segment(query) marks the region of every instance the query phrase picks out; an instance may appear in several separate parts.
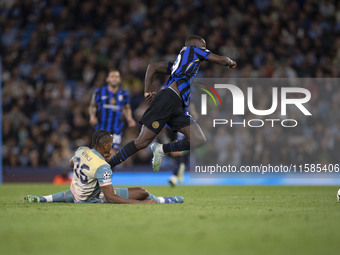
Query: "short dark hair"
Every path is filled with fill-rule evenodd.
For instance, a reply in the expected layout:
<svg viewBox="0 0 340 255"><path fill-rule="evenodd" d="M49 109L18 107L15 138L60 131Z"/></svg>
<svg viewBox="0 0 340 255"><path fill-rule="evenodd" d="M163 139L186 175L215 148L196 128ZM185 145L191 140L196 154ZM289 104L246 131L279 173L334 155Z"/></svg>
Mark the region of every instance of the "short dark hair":
<svg viewBox="0 0 340 255"><path fill-rule="evenodd" d="M193 41L200 40L204 40L204 38L200 36L196 35L190 35L186 38L185 45L191 44L190 43Z"/></svg>
<svg viewBox="0 0 340 255"><path fill-rule="evenodd" d="M108 140L112 137L111 133L106 130L102 130L100 129L95 131L92 136L92 147L94 148L104 144L105 143L107 143L111 140Z"/></svg>
<svg viewBox="0 0 340 255"><path fill-rule="evenodd" d="M120 75L120 71L117 69L109 69L108 75L109 74L112 72L118 72Z"/></svg>

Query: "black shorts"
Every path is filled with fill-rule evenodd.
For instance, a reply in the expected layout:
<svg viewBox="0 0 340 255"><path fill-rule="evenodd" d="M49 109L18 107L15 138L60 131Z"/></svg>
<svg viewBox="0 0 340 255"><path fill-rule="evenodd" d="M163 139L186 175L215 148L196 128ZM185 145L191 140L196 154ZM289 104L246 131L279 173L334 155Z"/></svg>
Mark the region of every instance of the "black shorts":
<svg viewBox="0 0 340 255"><path fill-rule="evenodd" d="M151 130L157 134L161 131L165 124L168 124L172 130L177 131L182 128L190 125L196 123L195 120L191 117L186 109L182 100L175 92L168 88L167 88L160 91L154 98L151 103L149 107L145 112L140 121L140 123L144 125Z"/></svg>

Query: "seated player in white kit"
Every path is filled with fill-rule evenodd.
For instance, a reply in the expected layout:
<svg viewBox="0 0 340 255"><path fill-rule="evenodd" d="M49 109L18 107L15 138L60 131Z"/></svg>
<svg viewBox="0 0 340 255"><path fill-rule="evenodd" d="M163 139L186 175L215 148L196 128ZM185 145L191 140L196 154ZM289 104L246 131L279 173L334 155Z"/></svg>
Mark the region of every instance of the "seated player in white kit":
<svg viewBox="0 0 340 255"><path fill-rule="evenodd" d="M156 203L184 203L184 198L179 196L167 197L156 197L141 187L131 188L113 188L111 178L112 180L112 171L109 164L107 162L110 158L110 152L112 147L113 139L112 135L107 130L96 130L92 137L92 144L93 148L83 147L78 148L70 162L70 166L73 167L74 173L71 185L69 190L50 195L44 196L27 195L24 200L27 202L55 202L78 203L118 203L137 204L141 203L145 204Z"/></svg>

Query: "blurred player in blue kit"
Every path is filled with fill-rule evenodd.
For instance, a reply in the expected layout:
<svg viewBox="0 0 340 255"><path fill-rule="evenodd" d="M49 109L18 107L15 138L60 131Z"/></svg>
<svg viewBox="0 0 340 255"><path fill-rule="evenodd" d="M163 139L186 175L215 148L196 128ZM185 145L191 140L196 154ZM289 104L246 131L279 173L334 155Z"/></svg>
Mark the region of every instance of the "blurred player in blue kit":
<svg viewBox="0 0 340 255"><path fill-rule="evenodd" d="M128 143L118 152L114 156L109 162L112 168L121 163L138 151L147 147L155 138L166 124L174 131L178 131L185 135L184 139L165 144L152 143L151 148L154 154L152 162L154 171L159 171L162 158L165 153L180 151L190 150L190 147L195 148L199 147L205 143L206 139L200 127L192 117L187 110L189 106L191 89L190 88L193 79L196 75L202 61L209 61L224 66L232 68L236 68L236 62L227 57L214 54L207 49L205 40L199 36L193 35L188 37L183 47L174 63L164 62L153 63L148 66L145 78L145 85L144 96L151 104L140 120L142 127L140 134L136 139ZM157 93L151 86L154 76L158 73L165 73L170 75L165 87Z"/></svg>
<svg viewBox="0 0 340 255"><path fill-rule="evenodd" d="M89 108L90 124L94 126L95 130L102 129L109 131L113 136L113 145L111 153L112 156L119 150L123 135L124 127L125 126L124 119L125 118L129 127L135 127L136 123L133 118L130 103L129 93L120 88L121 79L120 72L116 70L111 70L106 79L107 85L96 89L93 95Z"/></svg>
<svg viewBox="0 0 340 255"><path fill-rule="evenodd" d="M24 198L26 202L54 202L77 203L119 203L132 204L169 203L184 203L184 198L179 196L167 197L156 197L141 187L129 188L113 188L112 183L112 170L107 162L111 157L110 151L112 147L113 139L112 135L107 130L96 130L92 137L92 144L93 148L83 147L78 148L71 160L70 164L74 172L72 182L69 190L54 194L45 196L28 195Z"/></svg>
<svg viewBox="0 0 340 255"><path fill-rule="evenodd" d="M172 160L172 175L169 179L168 182L170 186L174 187L177 185L182 183L184 179L184 174L189 161L189 153L185 151L179 151L175 152L171 152L167 154ZM185 136L181 133L177 132L173 132L169 127L165 128L165 132L162 132L158 135L157 140L162 143L167 143L171 141L180 140L185 138Z"/></svg>

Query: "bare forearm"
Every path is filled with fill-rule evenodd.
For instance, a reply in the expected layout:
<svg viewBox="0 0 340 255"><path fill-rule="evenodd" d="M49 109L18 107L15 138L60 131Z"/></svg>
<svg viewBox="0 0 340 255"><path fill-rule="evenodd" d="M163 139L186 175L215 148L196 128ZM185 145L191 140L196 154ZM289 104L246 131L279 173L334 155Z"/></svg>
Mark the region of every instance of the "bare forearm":
<svg viewBox="0 0 340 255"><path fill-rule="evenodd" d="M144 93L147 93L151 91L151 85L153 80L156 73L156 71L155 67L151 64L149 64L147 69L145 77L145 84Z"/></svg>
<svg viewBox="0 0 340 255"><path fill-rule="evenodd" d="M234 61L232 60L228 57L224 57L225 59L224 63L222 64L225 66L231 66L232 65Z"/></svg>
<svg viewBox="0 0 340 255"><path fill-rule="evenodd" d="M96 114L96 106L92 105L90 105L88 110L89 112L90 117L92 117L93 115L93 118Z"/></svg>
<svg viewBox="0 0 340 255"><path fill-rule="evenodd" d="M161 62L160 62L149 64L146 72L145 79L145 88L144 92L147 93L153 91L151 87L152 83L153 80L157 72L158 73L167 73L167 62L163 61Z"/></svg>
<svg viewBox="0 0 340 255"><path fill-rule="evenodd" d="M230 59L229 57L217 55L215 54L211 54L208 59L208 61L210 61L223 66L227 66L233 68L237 67L236 66L236 62Z"/></svg>
<svg viewBox="0 0 340 255"><path fill-rule="evenodd" d="M218 61L218 65L219 64L223 66L230 66L232 65L232 61L229 57L221 56L220 57Z"/></svg>
<svg viewBox="0 0 340 255"><path fill-rule="evenodd" d="M109 197L106 197L106 198L109 203L120 204L141 204L145 202L142 201L130 199L127 199L119 196L117 195L113 195Z"/></svg>
<svg viewBox="0 0 340 255"><path fill-rule="evenodd" d="M131 107L127 106L126 105L123 109L123 114L126 120L128 121L132 119L133 119L132 116L132 112Z"/></svg>
<svg viewBox="0 0 340 255"><path fill-rule="evenodd" d="M97 105L95 101L95 94L93 94L89 107L89 109L88 109L90 117L94 117L96 114Z"/></svg>

